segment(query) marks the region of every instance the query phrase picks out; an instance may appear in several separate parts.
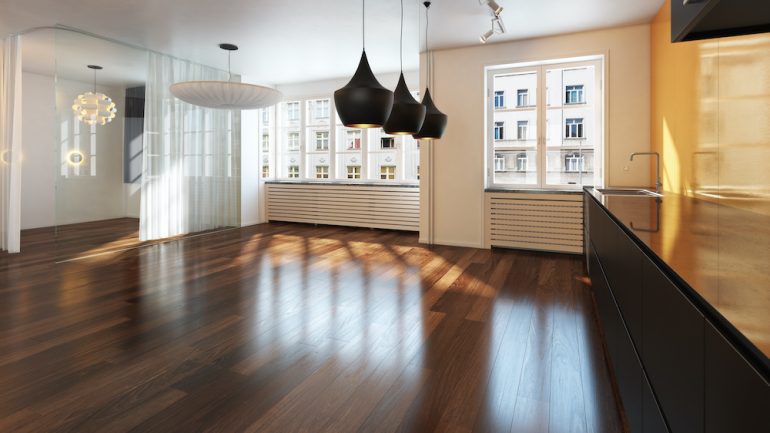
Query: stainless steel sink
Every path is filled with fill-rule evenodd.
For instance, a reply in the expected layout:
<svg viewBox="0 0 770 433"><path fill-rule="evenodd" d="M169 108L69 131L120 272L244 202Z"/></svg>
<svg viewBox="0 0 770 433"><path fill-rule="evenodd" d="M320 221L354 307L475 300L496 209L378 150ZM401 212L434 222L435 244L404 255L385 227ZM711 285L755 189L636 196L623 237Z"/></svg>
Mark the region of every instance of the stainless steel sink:
<svg viewBox="0 0 770 433"><path fill-rule="evenodd" d="M646 189L636 188L629 188L625 189L617 188L610 188L606 189L597 189L597 191L605 195L628 196L650 197L654 197L658 198L663 195Z"/></svg>

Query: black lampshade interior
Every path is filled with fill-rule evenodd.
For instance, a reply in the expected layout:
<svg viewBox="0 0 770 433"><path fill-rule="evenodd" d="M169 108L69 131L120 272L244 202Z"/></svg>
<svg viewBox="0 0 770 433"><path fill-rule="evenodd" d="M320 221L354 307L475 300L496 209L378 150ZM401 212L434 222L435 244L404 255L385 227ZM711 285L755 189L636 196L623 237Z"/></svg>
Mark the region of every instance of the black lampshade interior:
<svg viewBox="0 0 770 433"><path fill-rule="evenodd" d="M383 128L386 133L396 135L416 134L421 128L425 119L427 109L425 106L414 99L407 86L402 71L394 95L394 102L392 110L388 119Z"/></svg>
<svg viewBox="0 0 770 433"><path fill-rule="evenodd" d="M364 50L356 72L348 84L334 93L335 106L342 123L347 127L362 128L372 128L384 126L390 114L394 100L394 94L379 83L372 72L366 54Z"/></svg>
<svg viewBox="0 0 770 433"><path fill-rule="evenodd" d="M429 89L426 90L422 103L427 109L425 119L421 128L418 133L412 136L416 139L421 140L440 139L443 135L447 125L448 120L448 116L438 110L431 97Z"/></svg>

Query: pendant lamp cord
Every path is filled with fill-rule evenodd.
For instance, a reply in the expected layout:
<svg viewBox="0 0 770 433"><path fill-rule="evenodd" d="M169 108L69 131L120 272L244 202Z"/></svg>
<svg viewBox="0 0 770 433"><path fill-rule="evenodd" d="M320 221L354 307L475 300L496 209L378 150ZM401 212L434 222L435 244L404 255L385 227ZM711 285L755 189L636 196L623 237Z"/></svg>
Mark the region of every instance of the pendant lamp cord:
<svg viewBox="0 0 770 433"><path fill-rule="evenodd" d="M228 50L228 81L232 81L231 66L231 55L232 51Z"/></svg>
<svg viewBox="0 0 770 433"><path fill-rule="evenodd" d="M362 0L362 50L365 51L365 0Z"/></svg>
<svg viewBox="0 0 770 433"><path fill-rule="evenodd" d="M431 82L431 55L429 51L428 35L429 23L429 12L430 2L426 1L424 4L426 8L426 22L425 35L426 44L427 68L426 89L430 88Z"/></svg>
<svg viewBox="0 0 770 433"><path fill-rule="evenodd" d="M401 17L400 38L400 67L402 73L403 71L403 38L404 16L404 4L403 0L401 0Z"/></svg>
<svg viewBox="0 0 770 433"><path fill-rule="evenodd" d="M96 74L97 70L95 69L92 71L94 72L93 85L93 93L96 94Z"/></svg>

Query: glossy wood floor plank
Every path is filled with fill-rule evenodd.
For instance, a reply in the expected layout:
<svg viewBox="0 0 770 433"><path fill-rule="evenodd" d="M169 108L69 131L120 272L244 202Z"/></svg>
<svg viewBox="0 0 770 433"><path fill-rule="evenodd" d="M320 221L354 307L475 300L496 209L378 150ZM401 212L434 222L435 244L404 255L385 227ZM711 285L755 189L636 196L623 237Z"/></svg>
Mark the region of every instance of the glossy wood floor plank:
<svg viewBox="0 0 770 433"><path fill-rule="evenodd" d="M596 323L593 303L579 257L521 252L420 245L412 233L285 224L269 224L186 237L168 242L139 243L136 220L123 219L66 226L55 239L50 228L23 232L21 255L0 254L0 432L336 432L618 432L622 429Z"/></svg>

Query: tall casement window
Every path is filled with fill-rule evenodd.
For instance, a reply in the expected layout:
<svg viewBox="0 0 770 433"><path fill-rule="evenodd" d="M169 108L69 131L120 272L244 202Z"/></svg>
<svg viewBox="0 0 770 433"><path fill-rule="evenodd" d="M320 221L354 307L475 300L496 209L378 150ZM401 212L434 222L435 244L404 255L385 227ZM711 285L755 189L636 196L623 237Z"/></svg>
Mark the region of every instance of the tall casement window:
<svg viewBox="0 0 770 433"><path fill-rule="evenodd" d="M316 131L315 134L315 146L316 150L324 150L324 151L329 149L329 131Z"/></svg>
<svg viewBox="0 0 770 433"><path fill-rule="evenodd" d="M500 121L501 122L495 122L494 131L494 139L497 140L503 140L504 138L504 122Z"/></svg>
<svg viewBox="0 0 770 433"><path fill-rule="evenodd" d="M567 118L565 122L565 138L569 138L576 139L584 138L584 129L583 124L584 118Z"/></svg>
<svg viewBox="0 0 770 433"><path fill-rule="evenodd" d="M529 90L527 89L518 89L517 92L517 107L526 107L530 105L529 102Z"/></svg>
<svg viewBox="0 0 770 433"><path fill-rule="evenodd" d="M418 181L419 143L409 135L388 135L381 129L360 129L344 127L335 112L332 97L314 97L306 99L282 102L273 107L260 110L254 119L257 124L256 133L260 148L260 162L265 176L277 179L340 180L355 180L363 183L391 181L414 183Z"/></svg>
<svg viewBox="0 0 770 433"><path fill-rule="evenodd" d="M581 104L585 102L584 95L584 85L570 85L566 86L565 99L565 104Z"/></svg>
<svg viewBox="0 0 770 433"><path fill-rule="evenodd" d="M496 90L494 94L494 108L496 109L500 109L505 108L505 91L501 90Z"/></svg>
<svg viewBox="0 0 770 433"><path fill-rule="evenodd" d="M497 187L578 189L585 185L603 186L604 182L603 166L604 144L604 60L603 56L589 56L577 59L548 61L537 64L510 65L487 67L487 138L487 185ZM497 92L515 92L517 109L513 110L497 110ZM504 139L504 124L516 126L515 139Z"/></svg>
<svg viewBox="0 0 770 433"><path fill-rule="evenodd" d="M517 139L520 140L527 140L528 138L528 127L529 123L526 119L522 121L517 121Z"/></svg>
<svg viewBox="0 0 770 433"><path fill-rule="evenodd" d="M287 120L292 121L298 121L300 112L299 102L290 102L288 103L287 104Z"/></svg>

